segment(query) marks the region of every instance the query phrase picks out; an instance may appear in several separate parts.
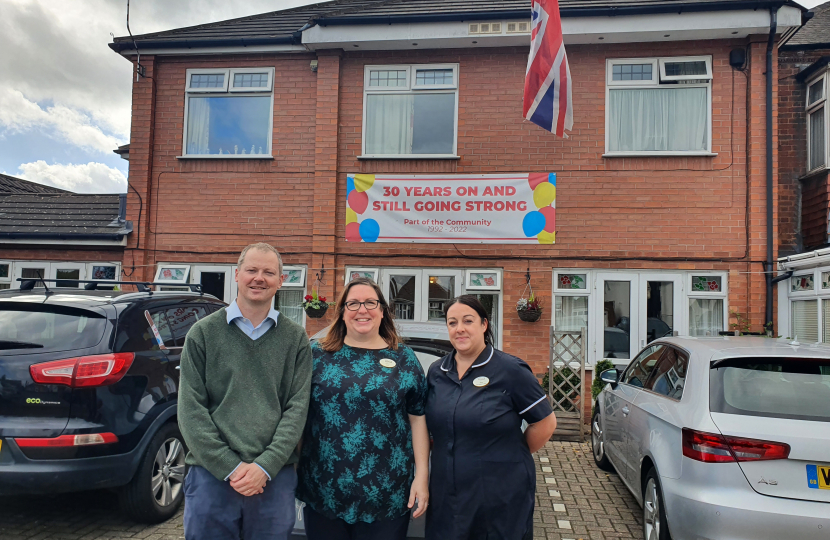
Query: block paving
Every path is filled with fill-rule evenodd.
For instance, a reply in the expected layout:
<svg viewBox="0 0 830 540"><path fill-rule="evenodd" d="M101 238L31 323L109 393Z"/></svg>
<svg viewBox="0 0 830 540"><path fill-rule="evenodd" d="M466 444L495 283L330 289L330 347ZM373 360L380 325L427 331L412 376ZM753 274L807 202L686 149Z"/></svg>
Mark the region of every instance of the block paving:
<svg viewBox="0 0 830 540"><path fill-rule="evenodd" d="M632 539L641 537L641 509L616 474L603 472L594 466L589 444L557 441L550 442L534 456L537 474L536 509L534 520L534 540L580 540ZM39 496L0 497L0 540L113 540L132 539L155 540L180 540L184 538L181 512L165 523L149 526L132 522L120 513L115 495L107 490L83 493Z"/></svg>

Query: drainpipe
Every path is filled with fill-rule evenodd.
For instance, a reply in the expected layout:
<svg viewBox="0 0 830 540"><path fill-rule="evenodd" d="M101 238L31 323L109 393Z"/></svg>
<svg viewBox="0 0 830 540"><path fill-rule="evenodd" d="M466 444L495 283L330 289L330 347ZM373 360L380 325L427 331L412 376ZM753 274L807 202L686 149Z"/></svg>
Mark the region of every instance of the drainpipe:
<svg viewBox="0 0 830 540"><path fill-rule="evenodd" d="M779 7L770 8L770 30L766 53L766 215L767 254L765 267L766 293L765 328L768 328L773 319L773 278L772 274L774 266L773 255L773 134L773 51L777 26L777 14Z"/></svg>

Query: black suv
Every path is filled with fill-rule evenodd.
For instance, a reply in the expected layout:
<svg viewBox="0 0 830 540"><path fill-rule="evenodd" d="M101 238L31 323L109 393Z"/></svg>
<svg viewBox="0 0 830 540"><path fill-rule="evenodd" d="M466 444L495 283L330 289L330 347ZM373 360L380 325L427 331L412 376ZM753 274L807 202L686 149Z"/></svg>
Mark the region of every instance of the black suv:
<svg viewBox="0 0 830 540"><path fill-rule="evenodd" d="M176 407L180 355L187 331L195 322L226 305L216 298L196 292L151 292L145 285L144 292L130 293L72 288L40 288L0 291L0 495L44 494L116 487L123 509L134 519L145 522L160 522L173 516L182 502L186 447L177 425Z"/></svg>

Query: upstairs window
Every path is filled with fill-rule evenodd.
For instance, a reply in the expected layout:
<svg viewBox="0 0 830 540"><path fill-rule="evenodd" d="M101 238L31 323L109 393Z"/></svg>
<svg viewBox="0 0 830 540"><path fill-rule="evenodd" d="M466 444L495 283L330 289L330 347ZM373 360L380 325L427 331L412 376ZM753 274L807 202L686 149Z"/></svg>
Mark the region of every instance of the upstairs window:
<svg viewBox="0 0 830 540"><path fill-rule="evenodd" d="M454 157L456 153L457 128L458 64L435 65L365 66L364 83L363 157L394 157L407 158L430 157Z"/></svg>
<svg viewBox="0 0 830 540"><path fill-rule="evenodd" d="M711 103L712 61L710 56L694 57L623 59L607 60L606 155L662 155L711 154Z"/></svg>
<svg viewBox="0 0 830 540"><path fill-rule="evenodd" d="M807 168L808 172L825 168L828 161L827 129L828 121L826 108L827 82L827 72L823 72L818 78L808 83L806 109L807 119L808 159Z"/></svg>
<svg viewBox="0 0 830 540"><path fill-rule="evenodd" d="M274 68L245 68L241 69L195 69L187 70L185 113L184 157L263 158L271 158Z"/></svg>

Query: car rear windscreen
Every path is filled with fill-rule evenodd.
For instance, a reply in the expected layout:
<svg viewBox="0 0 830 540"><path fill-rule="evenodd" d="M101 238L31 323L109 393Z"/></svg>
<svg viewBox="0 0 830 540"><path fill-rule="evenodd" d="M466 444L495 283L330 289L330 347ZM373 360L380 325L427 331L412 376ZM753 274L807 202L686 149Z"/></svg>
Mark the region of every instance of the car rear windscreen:
<svg viewBox="0 0 830 540"><path fill-rule="evenodd" d="M22 304L0 304L0 354L37 352L64 351L87 348L97 345L101 340L106 329L107 320L104 315L94 311L64 306L20 303Z"/></svg>
<svg viewBox="0 0 830 540"><path fill-rule="evenodd" d="M710 371L710 408L712 412L743 415L830 422L830 359L780 358L742 358L713 361Z"/></svg>

